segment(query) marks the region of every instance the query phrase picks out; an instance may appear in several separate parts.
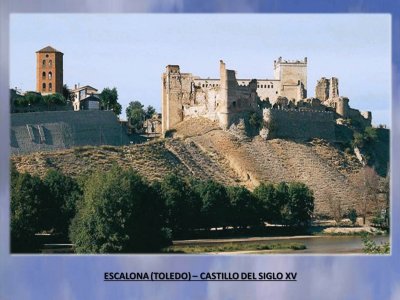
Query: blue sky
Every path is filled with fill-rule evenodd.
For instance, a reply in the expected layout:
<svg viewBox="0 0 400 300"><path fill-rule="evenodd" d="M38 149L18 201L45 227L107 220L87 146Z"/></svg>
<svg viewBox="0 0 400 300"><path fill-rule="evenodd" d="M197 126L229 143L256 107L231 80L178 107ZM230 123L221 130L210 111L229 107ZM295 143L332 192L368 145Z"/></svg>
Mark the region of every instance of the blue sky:
<svg viewBox="0 0 400 300"><path fill-rule="evenodd" d="M101 90L105 87L116 87L119 93L119 101L124 106L121 117L125 117L125 108L131 100L138 100L146 105L152 105L160 112L161 76L167 64L180 64L182 72L189 72L204 77L218 78L219 60L223 59L229 68L237 71L238 78L273 78L273 60L281 56L285 59L301 59L308 56L308 96L314 96L315 84L320 77L338 77L340 94L350 98L350 104L357 109L373 111L373 123L390 125L391 71L390 15L360 15L332 14L328 15L248 14L89 14L13 14L10 21L10 86L28 90L35 90L36 62L35 52L49 44L64 53L64 82L71 88L75 84L90 85Z"/></svg>
<svg viewBox="0 0 400 300"><path fill-rule="evenodd" d="M171 12L176 18L187 12L208 12L212 13L251 12L251 17L258 18L260 12L277 13L333 13L372 13L371 17L377 17L374 13L392 13L393 56L391 62L392 80L388 79L382 84L392 84L392 155L391 164L392 176L392 255L388 257L321 256L243 256L239 257L193 256L41 256L11 256L8 251L9 225L9 142L0 143L0 300L27 299L73 299L262 299L384 299L395 300L400 299L400 264L399 249L400 207L399 196L400 160L397 154L400 150L400 51L400 6L397 0L342 0L320 1L275 0L221 0L211 1L159 0L139 1L117 0L111 1L85 0L35 1L11 0L0 2L0 99L8 99L11 76L16 71L11 70L13 56L9 47L10 12L23 13L55 12L82 13ZM113 270L144 271L154 270L165 271L260 271L275 270L297 271L301 279L296 283L204 283L160 284L102 283L102 272ZM238 69L239 75L258 69L261 75L272 71L272 61L277 55L265 46L265 57L248 55L247 59L257 61L250 69L245 65L246 61L224 57L229 67ZM209 50L202 64L193 65L193 57L186 53L186 61L181 54L179 63L188 71L207 76L212 70L217 74L219 56L214 63ZM8 100L0 107L0 135L3 141L9 141L9 121ZM380 24L365 25L364 41L374 44L385 35L385 31L373 31ZM333 76L335 67L342 61L328 61L331 70L324 69L322 74L312 75L312 64L319 60L307 54L310 61L309 76ZM336 43L327 37L325 41L331 45L329 54L342 56L346 50L341 43ZM346 74L340 74L340 93L351 97L352 104L355 100L351 87L344 87ZM369 71L353 72L353 68L339 68L343 72L348 72L350 78L371 76ZM39 23L30 23L23 37L27 45ZM347 55L362 65L363 47L357 51L347 51ZM46 41L32 46L26 59L31 60L34 68L34 52L50 42ZM357 24L346 22L337 24L345 34L348 29L351 33ZM71 48L58 43L67 37L54 35L58 42L53 45L66 53ZM302 53L287 52L277 54L294 58L306 56ZM313 31L320 31L327 23L327 15L322 15L323 19ZM233 49L239 47L247 51L253 47L238 41ZM391 73L381 66L374 69L373 73ZM237 20L231 31L245 25ZM159 101L159 94L153 99L145 100L141 92L141 101ZM320 50L312 55L320 54L320 59L326 62ZM21 74L29 71L24 64ZM158 80L163 67L156 72ZM96 74L97 70L93 68L90 78ZM383 91L382 102L388 101ZM122 84L118 86L122 100ZM93 28L97 28L104 22L100 21ZM175 28L181 28L186 25L176 24ZM230 49L229 53L234 58L235 52ZM101 48L102 44L97 42L96 49ZM171 64L172 57L164 58ZM382 59L378 53L373 59ZM80 64L86 67L86 60ZM81 24L80 31L86 29Z"/></svg>

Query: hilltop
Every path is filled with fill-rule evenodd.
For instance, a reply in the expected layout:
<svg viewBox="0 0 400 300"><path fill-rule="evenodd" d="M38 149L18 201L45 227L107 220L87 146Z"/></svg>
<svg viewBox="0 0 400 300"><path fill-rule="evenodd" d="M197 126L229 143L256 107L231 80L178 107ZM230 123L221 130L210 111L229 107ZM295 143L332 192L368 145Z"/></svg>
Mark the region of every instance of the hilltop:
<svg viewBox="0 0 400 300"><path fill-rule="evenodd" d="M216 124L204 118L186 120L178 125L172 134L173 137L129 146L89 146L46 152L38 152L25 155L13 155L11 159L19 171L32 173L43 176L49 168L59 169L66 174L75 176L88 174L98 169L109 170L114 163L126 168L132 167L149 180L158 180L170 172L186 177L191 176L201 179L213 179L227 185L244 185L251 190L261 182L302 181L314 191L316 201L315 214L327 215L331 213L331 201L340 201L343 209L353 206L361 196L354 179L363 166L353 153L318 138L308 142L299 142L281 139L265 140L258 136L251 138L234 131L222 131Z"/></svg>

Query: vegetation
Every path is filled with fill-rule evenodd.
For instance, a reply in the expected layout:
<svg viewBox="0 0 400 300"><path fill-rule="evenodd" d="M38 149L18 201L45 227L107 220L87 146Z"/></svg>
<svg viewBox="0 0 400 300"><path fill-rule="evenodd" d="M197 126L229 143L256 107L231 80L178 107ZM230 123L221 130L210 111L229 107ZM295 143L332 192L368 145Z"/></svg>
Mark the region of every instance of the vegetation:
<svg viewBox="0 0 400 300"><path fill-rule="evenodd" d="M160 198L155 192L138 174L131 170L124 171L115 166L110 172L98 172L89 177L85 184L83 201L79 208L78 212L72 223L70 237L75 246L76 253L120 253L143 252L155 252L169 244L169 238L163 228L164 223L162 218L163 206Z"/></svg>
<svg viewBox="0 0 400 300"><path fill-rule="evenodd" d="M26 252L34 252L37 246L35 242L34 234L41 230L40 224L42 216L43 200L46 196L46 191L44 186L39 177L33 176L29 174L20 174L12 167L11 180L12 178L11 187L11 252L15 253Z"/></svg>
<svg viewBox="0 0 400 300"><path fill-rule="evenodd" d="M227 187L212 180L204 181L185 179L174 174L168 175L159 182L155 181L150 184L134 171L113 166L110 171L100 171L74 179L55 170L50 170L42 179L28 174L19 174L13 166L11 175L12 185L12 209L11 220L12 252L28 251L33 253L37 247L35 243L35 233L45 232L57 234L70 239L78 253L111 253L156 252L169 245L172 238L184 238L202 235L212 234L228 227L238 232L252 228L256 230L264 228L264 222L280 224L288 228L301 228L308 225L313 211L313 193L302 183L261 184L253 193L243 187Z"/></svg>
<svg viewBox="0 0 400 300"><path fill-rule="evenodd" d="M230 201L225 187L219 183L210 180L203 182L198 182L195 186L195 190L201 198L202 204L201 210L202 224L203 227L209 229L217 227L225 227L228 225L228 221Z"/></svg>
<svg viewBox="0 0 400 300"><path fill-rule="evenodd" d="M377 201L378 203L379 185L380 180L379 176L374 169L366 165L357 175L355 179L359 188L363 195L361 200L358 206L358 210L363 218L363 224L367 223L366 222L366 217L368 212L371 211L372 207L376 207Z"/></svg>
<svg viewBox="0 0 400 300"><path fill-rule="evenodd" d="M158 190L166 205L166 214L165 214L167 226L171 229L175 238L181 234L200 227L200 218L199 214L202 205L201 200L195 192L189 183L176 175L171 174L166 176L160 184Z"/></svg>
<svg viewBox="0 0 400 300"><path fill-rule="evenodd" d="M111 89L107 87L108 88L104 88L100 94L100 104L103 110L112 110L116 115L120 115L122 110L122 106L118 103L118 93L116 88L115 87Z"/></svg>
<svg viewBox="0 0 400 300"><path fill-rule="evenodd" d="M258 130L261 129L261 128L263 124L263 119L261 115L256 113L252 113L249 118L249 124L250 124L252 128L254 128Z"/></svg>
<svg viewBox="0 0 400 300"><path fill-rule="evenodd" d="M253 226L258 226L261 224L260 211L260 207L258 199L248 190L241 186L237 186L233 187L228 187L227 191L230 202L230 212L228 220L228 223L232 226L239 228L244 228L248 226L255 227Z"/></svg>
<svg viewBox="0 0 400 300"><path fill-rule="evenodd" d="M349 210L347 215L353 226L356 224L358 215L357 214L356 210L353 208L349 209Z"/></svg>
<svg viewBox="0 0 400 300"><path fill-rule="evenodd" d="M74 101L74 94L70 92L70 91L67 85L65 83L63 86L62 94L63 96L66 100L71 102Z"/></svg>
<svg viewBox="0 0 400 300"><path fill-rule="evenodd" d="M151 118L154 114L156 112L154 108L155 107L149 106L148 105L146 109L144 109L144 105L140 104L142 103L138 101L131 101L128 106L126 110L126 116L129 121L131 126L138 132L142 130L144 121Z"/></svg>
<svg viewBox="0 0 400 300"><path fill-rule="evenodd" d="M270 184L268 185L262 184L254 190L254 194L260 201L263 208L263 215L262 220L266 222L291 226L296 227L305 227L309 225L314 211L314 198L313 193L305 184L296 182L287 184L283 182L275 186Z"/></svg>
<svg viewBox="0 0 400 300"><path fill-rule="evenodd" d="M56 105L63 106L64 106L68 103L66 99L62 94L56 93L43 96L39 93L33 92L27 92L24 96L20 95L16 96L14 99L14 105L17 107L30 107L33 109L37 106L47 106L47 109L52 109L50 108Z"/></svg>
<svg viewBox="0 0 400 300"><path fill-rule="evenodd" d="M69 225L76 212L76 204L83 194L77 182L72 178L64 175L60 172L55 170L49 170L43 180L44 185L47 190L47 197L44 198L44 206L42 228L46 230L53 230L66 236L67 237Z"/></svg>
<svg viewBox="0 0 400 300"><path fill-rule="evenodd" d="M390 242L381 243L380 245L376 244L376 242L371 239L369 235L363 235L362 239L364 247L363 248L363 252L367 254L390 254Z"/></svg>
<svg viewBox="0 0 400 300"><path fill-rule="evenodd" d="M162 250L167 253L185 253L194 254L198 253L221 252L248 251L274 250L302 250L306 249L306 245L299 243L243 243L237 242L239 243L219 243L215 245L195 245L197 246L187 245L189 246L183 245L171 246Z"/></svg>

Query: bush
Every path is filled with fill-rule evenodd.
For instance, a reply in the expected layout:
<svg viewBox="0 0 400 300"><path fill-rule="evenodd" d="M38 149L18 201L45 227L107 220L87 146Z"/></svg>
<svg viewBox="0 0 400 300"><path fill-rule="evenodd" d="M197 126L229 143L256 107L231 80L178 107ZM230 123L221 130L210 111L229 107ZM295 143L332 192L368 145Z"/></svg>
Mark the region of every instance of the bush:
<svg viewBox="0 0 400 300"><path fill-rule="evenodd" d="M373 241L366 233L362 238L363 243L364 247L363 248L363 252L367 254L390 254L390 243L388 242L377 245L375 241Z"/></svg>
<svg viewBox="0 0 400 300"><path fill-rule="evenodd" d="M261 115L256 113L252 113L249 118L249 124L254 128L260 130L263 124L263 119Z"/></svg>
<svg viewBox="0 0 400 300"><path fill-rule="evenodd" d="M353 226L354 226L357 221L357 218L358 216L356 211L353 207L351 210L350 208L347 215L351 222Z"/></svg>
<svg viewBox="0 0 400 300"><path fill-rule="evenodd" d="M114 167L110 172L98 172L89 177L85 185L83 201L79 207L78 212L71 225L70 234L71 241L75 244L75 250L79 253L115 253L144 252L156 252L170 243L169 231L164 228L164 221L162 217L163 207L161 199L155 192L138 174L131 170L125 171L118 167Z"/></svg>

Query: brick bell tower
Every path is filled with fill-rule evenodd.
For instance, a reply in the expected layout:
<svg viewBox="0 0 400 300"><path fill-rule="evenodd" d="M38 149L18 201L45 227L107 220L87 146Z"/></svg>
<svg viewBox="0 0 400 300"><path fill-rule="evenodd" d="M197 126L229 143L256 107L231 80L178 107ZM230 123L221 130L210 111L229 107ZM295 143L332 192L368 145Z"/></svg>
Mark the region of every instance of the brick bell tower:
<svg viewBox="0 0 400 300"><path fill-rule="evenodd" d="M58 93L62 94L63 86L63 53L57 50L50 46L48 46L36 52L37 63L36 78L36 91L44 95L49 94Z"/></svg>

